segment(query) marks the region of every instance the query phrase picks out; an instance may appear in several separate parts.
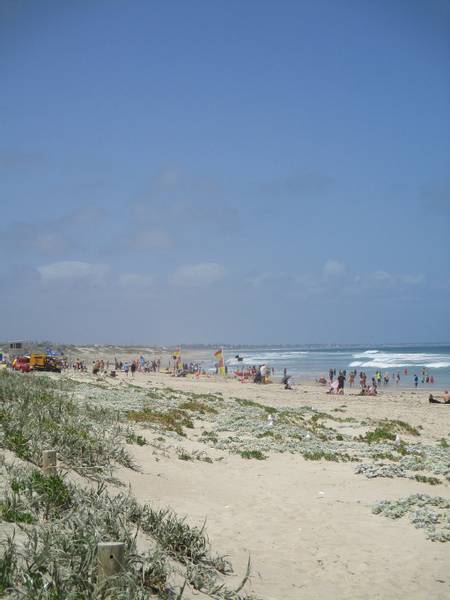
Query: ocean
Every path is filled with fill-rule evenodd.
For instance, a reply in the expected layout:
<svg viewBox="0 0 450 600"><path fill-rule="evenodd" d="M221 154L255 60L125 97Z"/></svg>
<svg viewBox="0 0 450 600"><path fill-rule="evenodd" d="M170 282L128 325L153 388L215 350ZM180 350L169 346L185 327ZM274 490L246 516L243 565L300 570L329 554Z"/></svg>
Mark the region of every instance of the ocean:
<svg viewBox="0 0 450 600"><path fill-rule="evenodd" d="M450 345L412 345L410 346L381 346L370 348L362 346L328 347L272 347L225 349L224 353L229 372L234 370L243 364L247 366L265 363L269 366L275 368L275 376L282 376L285 367L298 383L303 379L314 379L321 375L327 376L330 369L365 371L370 378L377 370L390 375L400 373L400 386L414 387L413 377L417 374L419 378L419 387L443 389L450 387ZM422 374L423 370L434 378L434 385L422 384ZM236 354L243 358L243 362L237 362Z"/></svg>

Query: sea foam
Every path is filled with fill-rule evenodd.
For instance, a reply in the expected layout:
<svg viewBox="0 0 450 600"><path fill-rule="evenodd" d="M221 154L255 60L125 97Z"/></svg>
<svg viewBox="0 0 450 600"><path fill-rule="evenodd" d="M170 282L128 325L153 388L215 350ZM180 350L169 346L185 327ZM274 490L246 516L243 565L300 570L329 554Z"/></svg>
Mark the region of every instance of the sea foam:
<svg viewBox="0 0 450 600"><path fill-rule="evenodd" d="M405 368L409 367L414 368L422 367L427 368L448 368L450 364L448 361L448 356L431 353L392 353L377 351L368 351L363 353L353 354L353 358L361 359L350 363L349 367L359 367L385 369L390 368Z"/></svg>

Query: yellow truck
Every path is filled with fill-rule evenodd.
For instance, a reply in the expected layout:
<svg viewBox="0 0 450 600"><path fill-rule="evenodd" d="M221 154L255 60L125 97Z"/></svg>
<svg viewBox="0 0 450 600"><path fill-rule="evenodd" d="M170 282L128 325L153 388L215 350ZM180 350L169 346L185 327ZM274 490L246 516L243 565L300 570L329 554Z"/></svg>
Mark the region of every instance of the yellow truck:
<svg viewBox="0 0 450 600"><path fill-rule="evenodd" d="M61 372L61 363L59 359L55 357L49 356L43 353L31 353L30 358L30 370L43 371L48 371Z"/></svg>

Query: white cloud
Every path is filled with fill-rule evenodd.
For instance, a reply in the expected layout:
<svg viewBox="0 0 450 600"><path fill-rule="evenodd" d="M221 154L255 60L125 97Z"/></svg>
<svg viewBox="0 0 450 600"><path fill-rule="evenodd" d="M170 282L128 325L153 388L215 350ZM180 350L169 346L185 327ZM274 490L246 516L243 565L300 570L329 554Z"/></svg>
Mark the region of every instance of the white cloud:
<svg viewBox="0 0 450 600"><path fill-rule="evenodd" d="M395 277L389 273L383 270L378 270L373 273L372 273L371 277L375 282L385 284L390 284L394 283Z"/></svg>
<svg viewBox="0 0 450 600"><path fill-rule="evenodd" d="M187 265L179 268L170 276L169 280L172 285L181 286L205 286L222 280L225 275L224 267L216 263L199 263L201 264Z"/></svg>
<svg viewBox="0 0 450 600"><path fill-rule="evenodd" d="M424 274L394 274L387 272L383 270L378 270L370 274L369 279L372 284L388 286L392 286L409 285L416 286L422 284L425 280Z"/></svg>
<svg viewBox="0 0 450 600"><path fill-rule="evenodd" d="M273 279L273 275L271 273L265 272L266 273L261 273L256 275L250 276L245 279L245 283L251 286L256 287L260 286L266 283L271 281Z"/></svg>
<svg viewBox="0 0 450 600"><path fill-rule="evenodd" d="M323 268L323 272L326 277L341 275L345 273L347 269L345 264L334 259L330 259L326 261L326 262Z"/></svg>
<svg viewBox="0 0 450 600"><path fill-rule="evenodd" d="M180 168L176 167L169 167L163 169L156 174L152 180L153 185L156 189L163 190L168 190L175 188L180 185L185 177L184 173Z"/></svg>
<svg viewBox="0 0 450 600"><path fill-rule="evenodd" d="M107 265L89 263L78 261L62 261L44 265L38 268L41 278L44 283L55 283L60 282L64 283L73 282L87 282L95 284L99 284L103 283L110 269Z"/></svg>

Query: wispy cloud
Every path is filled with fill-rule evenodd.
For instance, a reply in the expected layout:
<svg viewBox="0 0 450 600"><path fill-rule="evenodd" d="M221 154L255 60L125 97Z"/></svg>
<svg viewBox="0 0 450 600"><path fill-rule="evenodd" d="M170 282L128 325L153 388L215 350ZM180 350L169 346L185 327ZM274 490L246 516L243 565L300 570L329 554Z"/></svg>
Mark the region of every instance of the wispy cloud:
<svg viewBox="0 0 450 600"><path fill-rule="evenodd" d="M383 270L378 270L368 275L369 279L373 282L385 285L391 285L395 283L396 279L392 274Z"/></svg>
<svg viewBox="0 0 450 600"><path fill-rule="evenodd" d="M0 231L0 247L8 251L13 246L20 242L22 253L49 255L64 255L78 248L80 234L86 235L90 233L101 224L105 217L104 210L93 205L82 206L59 217L47 220L40 223L31 223L24 221L14 222Z"/></svg>
<svg viewBox="0 0 450 600"><path fill-rule="evenodd" d="M344 263L334 259L328 259L325 263L323 269L323 273L325 277L331 277L340 276L346 273L347 269L346 265Z"/></svg>
<svg viewBox="0 0 450 600"><path fill-rule="evenodd" d="M238 229L240 216L237 208L231 204L222 184L213 178L203 175L194 175L185 170L173 167L162 170L151 179L147 192L141 195L139 199L132 203L133 212L138 226L143 229L147 226L151 229L165 229L169 222L171 230L178 230L182 227L185 235L190 233L195 234L199 229L212 228L217 233L228 234Z"/></svg>
<svg viewBox="0 0 450 600"><path fill-rule="evenodd" d="M180 267L169 277L169 282L175 286L195 286L207 286L211 284L216 283L224 279L225 275L225 271L224 267L216 263L200 263L198 264L188 265Z"/></svg>
<svg viewBox="0 0 450 600"><path fill-rule="evenodd" d="M381 290L391 290L422 285L425 281L424 274L394 274L381 269L367 273L355 273L344 263L335 259L328 259L317 273L294 273L290 274L265 272L253 274L245 279L245 283L254 287L265 286L278 286L282 284L285 288L288 284L290 289L296 288L300 293L318 296L322 294L329 295L331 289L334 294L341 292L347 293L370 292L376 289Z"/></svg>
<svg viewBox="0 0 450 600"><path fill-rule="evenodd" d="M18 243L21 245L22 252L37 253L45 255L53 255L56 253L65 253L74 247L74 245L65 232L58 230L54 223L45 223L41 225L34 225L26 223L17 223L0 232L0 248L4 248L6 251Z"/></svg>
<svg viewBox="0 0 450 600"><path fill-rule="evenodd" d="M425 282L425 278L423 274L397 274L388 272L384 270L378 270L360 278L365 284L370 286L373 285L384 287L413 286L417 286L422 284Z"/></svg>
<svg viewBox="0 0 450 600"><path fill-rule="evenodd" d="M110 267L107 265L90 263L78 261L60 261L38 267L38 272L40 273L43 283L87 283L96 285L100 285L104 283L107 276L110 272Z"/></svg>
<svg viewBox="0 0 450 600"><path fill-rule="evenodd" d="M425 277L423 274L409 275L411 274L407 274L400 276L400 278L401 282L407 285L419 285L424 283L425 281Z"/></svg>

